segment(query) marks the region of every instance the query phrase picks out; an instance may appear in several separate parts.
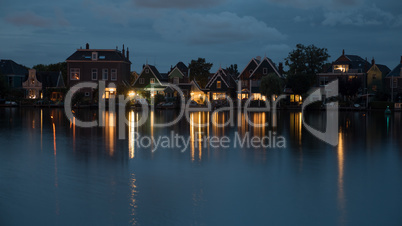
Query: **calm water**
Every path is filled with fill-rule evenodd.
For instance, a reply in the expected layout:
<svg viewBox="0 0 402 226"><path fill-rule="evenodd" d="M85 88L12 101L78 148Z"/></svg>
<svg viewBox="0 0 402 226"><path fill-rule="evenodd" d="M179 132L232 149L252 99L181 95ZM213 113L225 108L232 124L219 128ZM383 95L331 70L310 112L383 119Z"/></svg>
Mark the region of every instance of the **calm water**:
<svg viewBox="0 0 402 226"><path fill-rule="evenodd" d="M80 110L76 114L79 119L91 120L100 117L106 122L106 127L88 128L79 128L67 119L61 109L12 109L2 108L0 112L0 225L159 225L388 225L402 225L402 117L400 113L396 113L387 118L382 112L341 112L339 118L339 146L333 147L320 141L307 132L302 126L300 112L279 112L277 116L278 127L274 131L286 140L286 148L250 148L246 147L216 148L196 140L201 133L212 136L226 136L233 140L239 135L243 137L248 133L253 136L262 137L273 131L271 127L253 129L244 119L240 120L241 126L219 128L211 124L204 128L192 126L184 120L168 128L157 128L155 124L171 120L178 114L174 111L158 111L151 113L146 123L138 128L134 127L136 121L142 114L132 111L126 113L131 125L124 128L128 139L118 140L119 127L114 127L119 119L115 113ZM136 133L155 137L170 136L171 132L191 138L189 147L183 152L178 148L158 147L139 147L133 138ZM229 114L220 114L215 118L206 113L193 113L190 118L197 123L211 120L226 121ZM305 116L310 125L324 129L325 113L312 112ZM270 114L257 113L250 116L254 122L264 122L270 120Z"/></svg>

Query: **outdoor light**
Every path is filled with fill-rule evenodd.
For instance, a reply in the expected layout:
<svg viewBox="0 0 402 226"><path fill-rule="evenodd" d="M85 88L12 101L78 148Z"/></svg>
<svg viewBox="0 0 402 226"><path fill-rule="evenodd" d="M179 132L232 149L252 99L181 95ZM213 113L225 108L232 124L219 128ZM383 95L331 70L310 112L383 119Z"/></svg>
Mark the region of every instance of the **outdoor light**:
<svg viewBox="0 0 402 226"><path fill-rule="evenodd" d="M132 91L127 94L131 97L135 95L135 92L132 92Z"/></svg>

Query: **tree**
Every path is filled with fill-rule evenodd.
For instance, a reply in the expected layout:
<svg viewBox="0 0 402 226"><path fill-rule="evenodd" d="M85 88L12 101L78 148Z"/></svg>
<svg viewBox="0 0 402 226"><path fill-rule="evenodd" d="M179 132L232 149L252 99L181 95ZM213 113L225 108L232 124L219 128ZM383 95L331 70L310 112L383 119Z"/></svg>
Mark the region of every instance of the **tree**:
<svg viewBox="0 0 402 226"><path fill-rule="evenodd" d="M196 60L192 60L190 64L189 63L190 75L190 80L194 80L195 79L199 85L203 88L205 87L208 81L208 78L210 74L210 70L213 65L212 63L207 63L205 60L205 58L199 58Z"/></svg>
<svg viewBox="0 0 402 226"><path fill-rule="evenodd" d="M304 94L308 92L310 88L314 85L316 81L316 77L314 75L308 74L291 74L287 76L286 81L287 87L291 88L294 94Z"/></svg>
<svg viewBox="0 0 402 226"><path fill-rule="evenodd" d="M37 71L53 71L57 72L60 71L62 72L62 76L65 83L67 80L67 63L65 62L58 62L60 63L50 64L48 65L40 64L33 66L33 70L34 69Z"/></svg>
<svg viewBox="0 0 402 226"><path fill-rule="evenodd" d="M313 45L305 46L301 44L297 44L296 49L291 51L288 56L285 60L285 64L289 67L287 74L287 86L292 89L293 92L299 94L303 94L307 92L317 81L316 76L317 73L321 72L326 65L326 63L329 57L328 50L325 48L319 48Z"/></svg>
<svg viewBox="0 0 402 226"><path fill-rule="evenodd" d="M263 76L261 82L260 90L262 94L263 95L265 95L269 100L274 95L280 95L282 92L284 84L283 80L280 78L274 73L271 73L266 76Z"/></svg>
<svg viewBox="0 0 402 226"><path fill-rule="evenodd" d="M238 68L237 64L231 64L230 66L225 69L228 71L229 75L230 74L236 77L240 74L238 70Z"/></svg>
<svg viewBox="0 0 402 226"><path fill-rule="evenodd" d="M305 46L301 44L297 44L296 49L291 51L288 56L285 60L285 64L289 67L288 75L295 74L308 74L315 75L322 71L323 67L328 59L330 57L326 48L319 48L313 45Z"/></svg>

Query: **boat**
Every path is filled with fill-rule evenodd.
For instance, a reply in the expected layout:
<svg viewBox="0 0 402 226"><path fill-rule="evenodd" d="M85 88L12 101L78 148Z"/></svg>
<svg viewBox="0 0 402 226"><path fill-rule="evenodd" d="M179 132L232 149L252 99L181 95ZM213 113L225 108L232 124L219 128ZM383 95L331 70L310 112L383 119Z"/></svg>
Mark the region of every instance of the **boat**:
<svg viewBox="0 0 402 226"><path fill-rule="evenodd" d="M391 114L391 110L390 109L388 105L385 111L386 116L387 115Z"/></svg>

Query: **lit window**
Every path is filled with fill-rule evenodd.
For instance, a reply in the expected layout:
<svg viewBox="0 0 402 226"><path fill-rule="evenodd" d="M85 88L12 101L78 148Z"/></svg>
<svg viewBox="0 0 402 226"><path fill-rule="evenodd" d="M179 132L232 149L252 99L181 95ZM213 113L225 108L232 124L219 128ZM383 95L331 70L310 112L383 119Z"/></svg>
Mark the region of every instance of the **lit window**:
<svg viewBox="0 0 402 226"><path fill-rule="evenodd" d="M71 68L70 71L70 79L73 80L80 80L80 68Z"/></svg>
<svg viewBox="0 0 402 226"><path fill-rule="evenodd" d="M102 72L102 78L103 80L107 80L108 78L108 69L103 69Z"/></svg>
<svg viewBox="0 0 402 226"><path fill-rule="evenodd" d="M217 81L217 88L220 89L221 89L221 81Z"/></svg>
<svg viewBox="0 0 402 226"><path fill-rule="evenodd" d="M155 79L153 78L151 78L150 81L151 84L154 84L155 83Z"/></svg>
<svg viewBox="0 0 402 226"><path fill-rule="evenodd" d="M92 80L97 80L98 78L98 69L92 69L91 72L92 76Z"/></svg>
<svg viewBox="0 0 402 226"><path fill-rule="evenodd" d="M112 81L116 81L117 79L117 69L111 69L111 79Z"/></svg>
<svg viewBox="0 0 402 226"><path fill-rule="evenodd" d="M347 72L349 69L349 65L334 65L334 71L337 72Z"/></svg>
<svg viewBox="0 0 402 226"><path fill-rule="evenodd" d="M290 95L290 102L294 102L295 100L294 99L294 95Z"/></svg>

